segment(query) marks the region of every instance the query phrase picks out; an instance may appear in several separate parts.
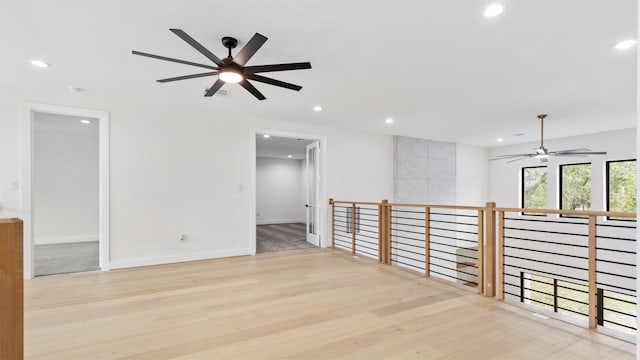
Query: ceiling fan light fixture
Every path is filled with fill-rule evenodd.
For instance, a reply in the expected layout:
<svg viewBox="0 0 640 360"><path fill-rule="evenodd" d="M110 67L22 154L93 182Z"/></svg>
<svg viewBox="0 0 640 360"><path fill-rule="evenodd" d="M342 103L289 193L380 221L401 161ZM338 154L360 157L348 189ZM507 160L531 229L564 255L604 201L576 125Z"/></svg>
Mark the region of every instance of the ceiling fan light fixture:
<svg viewBox="0 0 640 360"><path fill-rule="evenodd" d="M238 71L234 69L225 69L219 72L219 79L225 82L226 83L237 83L241 82L244 78L242 74Z"/></svg>

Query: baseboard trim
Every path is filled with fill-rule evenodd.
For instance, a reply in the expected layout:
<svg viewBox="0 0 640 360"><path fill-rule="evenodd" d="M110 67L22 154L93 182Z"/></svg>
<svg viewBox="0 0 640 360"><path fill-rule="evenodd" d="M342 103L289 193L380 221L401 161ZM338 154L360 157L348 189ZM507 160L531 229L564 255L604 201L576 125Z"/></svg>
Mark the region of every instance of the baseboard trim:
<svg viewBox="0 0 640 360"><path fill-rule="evenodd" d="M239 249L189 254L164 257L144 258L110 261L109 268L112 269L118 269L138 267L144 266L159 265L175 263L222 258L236 256L251 255L251 249Z"/></svg>
<svg viewBox="0 0 640 360"><path fill-rule="evenodd" d="M299 223L306 223L305 219L280 219L278 220L258 220L256 221L256 225L265 225L278 224Z"/></svg>
<svg viewBox="0 0 640 360"><path fill-rule="evenodd" d="M68 236L52 237L34 238L34 245L58 244L67 243L92 242L99 242L99 235L83 235L79 236Z"/></svg>

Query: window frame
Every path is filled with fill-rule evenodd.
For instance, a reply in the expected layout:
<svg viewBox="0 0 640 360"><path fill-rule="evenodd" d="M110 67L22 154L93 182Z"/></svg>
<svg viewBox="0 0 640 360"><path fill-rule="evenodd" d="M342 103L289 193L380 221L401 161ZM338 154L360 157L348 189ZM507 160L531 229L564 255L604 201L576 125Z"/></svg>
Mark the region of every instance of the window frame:
<svg viewBox="0 0 640 360"><path fill-rule="evenodd" d="M568 166L589 165L592 173L593 169L593 162L581 162L579 163L573 163L559 164L558 171L558 206L559 210L564 210L563 207L563 167ZM568 215L560 214L560 217L567 218L571 218L584 219L588 218L587 216L573 215ZM591 202L593 202L593 178L590 174L591 190Z"/></svg>
<svg viewBox="0 0 640 360"><path fill-rule="evenodd" d="M525 206L525 169L546 168L547 170L546 174L547 180L547 190L548 188L548 183L549 165L540 165L538 166L525 166L521 167L520 176L520 194L521 206L524 210ZM544 213L533 213L521 212L521 215L528 216L540 216L545 217L548 215ZM547 196L547 201L546 208L548 208L548 193Z"/></svg>
<svg viewBox="0 0 640 360"><path fill-rule="evenodd" d="M605 161L605 189L604 193L605 201L605 208L607 212L611 211L610 208L610 163L628 162L632 162L630 161L636 162L636 168L637 166L637 159L633 159L613 160L609 160ZM623 218L613 218L607 215L606 219L613 221L624 221L635 222L636 219L627 218L621 219Z"/></svg>

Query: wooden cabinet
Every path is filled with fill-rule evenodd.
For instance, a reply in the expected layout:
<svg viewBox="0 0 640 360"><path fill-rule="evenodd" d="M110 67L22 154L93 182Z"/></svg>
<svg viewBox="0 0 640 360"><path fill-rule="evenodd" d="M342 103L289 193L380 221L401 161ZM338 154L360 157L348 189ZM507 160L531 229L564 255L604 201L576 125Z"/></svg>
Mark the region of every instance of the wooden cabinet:
<svg viewBox="0 0 640 360"><path fill-rule="evenodd" d="M23 359L24 317L24 300L23 291L24 287L23 272L23 221L18 219L0 219L0 359Z"/></svg>

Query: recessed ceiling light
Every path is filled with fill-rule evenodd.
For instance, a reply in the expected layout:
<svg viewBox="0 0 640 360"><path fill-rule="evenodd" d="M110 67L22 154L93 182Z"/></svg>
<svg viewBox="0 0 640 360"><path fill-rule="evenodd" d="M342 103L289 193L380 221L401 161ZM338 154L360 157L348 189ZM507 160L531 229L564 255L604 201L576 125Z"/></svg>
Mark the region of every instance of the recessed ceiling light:
<svg viewBox="0 0 640 360"><path fill-rule="evenodd" d="M524 133L514 133L512 136L516 137L523 136L526 134Z"/></svg>
<svg viewBox="0 0 640 360"><path fill-rule="evenodd" d="M391 118L387 118L386 120L385 118L385 123L388 124L393 124L394 120Z"/></svg>
<svg viewBox="0 0 640 360"><path fill-rule="evenodd" d="M504 6L501 4L496 4L498 3L490 5L485 9L484 13L484 17L494 17L500 15L504 10Z"/></svg>
<svg viewBox="0 0 640 360"><path fill-rule="evenodd" d="M628 39L623 41L622 41L617 44L616 44L615 48L618 50L627 50L631 48L635 45L637 41L634 39Z"/></svg>
<svg viewBox="0 0 640 360"><path fill-rule="evenodd" d="M79 121L83 124L90 124L91 122L92 121L85 119L83 119Z"/></svg>
<svg viewBox="0 0 640 360"><path fill-rule="evenodd" d="M264 134L263 137L266 138L270 138L270 135L268 134Z"/></svg>
<svg viewBox="0 0 640 360"><path fill-rule="evenodd" d="M47 68L51 67L51 65L41 60L34 59L29 62L34 66L41 68Z"/></svg>
<svg viewBox="0 0 640 360"><path fill-rule="evenodd" d="M313 110L316 112L318 112L322 111L322 107L318 105L317 105L313 107Z"/></svg>
<svg viewBox="0 0 640 360"><path fill-rule="evenodd" d="M502 142L505 140L502 138L497 138L496 141L498 142Z"/></svg>
<svg viewBox="0 0 640 360"><path fill-rule="evenodd" d="M287 155L288 158L292 158L292 155Z"/></svg>
<svg viewBox="0 0 640 360"><path fill-rule="evenodd" d="M71 86L69 86L67 87L70 92L74 93L83 92L84 90L84 89L77 87Z"/></svg>

